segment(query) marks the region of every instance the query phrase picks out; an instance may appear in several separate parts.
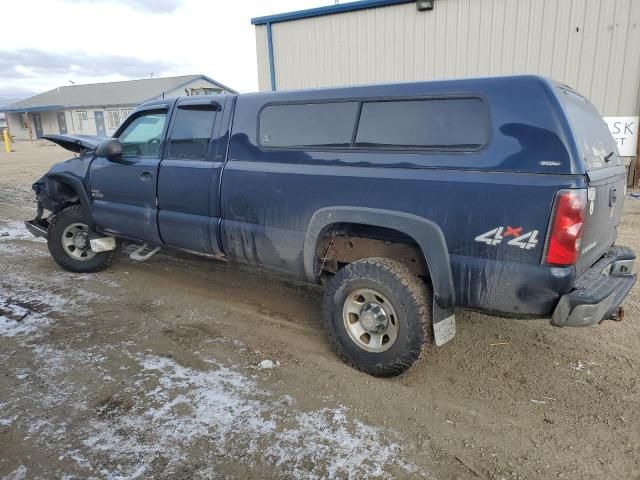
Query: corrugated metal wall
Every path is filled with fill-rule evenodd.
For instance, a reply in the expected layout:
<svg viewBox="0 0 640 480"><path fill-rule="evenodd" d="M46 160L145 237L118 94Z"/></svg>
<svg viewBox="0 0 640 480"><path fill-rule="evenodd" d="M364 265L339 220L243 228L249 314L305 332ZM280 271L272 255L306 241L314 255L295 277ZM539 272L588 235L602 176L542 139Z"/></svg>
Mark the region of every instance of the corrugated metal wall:
<svg viewBox="0 0 640 480"><path fill-rule="evenodd" d="M640 110L640 0L435 0L434 11L417 12L415 2L272 24L277 89L286 89L336 85L524 73L538 73L566 83L591 98L604 116L637 115ZM260 90L271 89L266 28L261 25L256 27Z"/></svg>

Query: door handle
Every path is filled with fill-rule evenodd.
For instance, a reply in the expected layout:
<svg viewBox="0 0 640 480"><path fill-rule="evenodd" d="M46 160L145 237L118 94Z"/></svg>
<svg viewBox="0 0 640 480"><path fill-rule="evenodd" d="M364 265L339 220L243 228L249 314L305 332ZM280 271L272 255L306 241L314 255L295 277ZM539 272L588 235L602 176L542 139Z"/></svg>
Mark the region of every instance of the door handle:
<svg viewBox="0 0 640 480"><path fill-rule="evenodd" d="M151 171L142 171L139 177L141 181L145 182L149 182L153 180L153 172Z"/></svg>

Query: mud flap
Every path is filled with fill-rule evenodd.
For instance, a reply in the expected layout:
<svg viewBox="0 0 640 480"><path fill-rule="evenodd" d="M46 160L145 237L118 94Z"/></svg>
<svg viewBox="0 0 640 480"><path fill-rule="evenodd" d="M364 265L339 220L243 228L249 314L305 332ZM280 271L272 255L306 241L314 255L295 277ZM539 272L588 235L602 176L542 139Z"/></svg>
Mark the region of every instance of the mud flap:
<svg viewBox="0 0 640 480"><path fill-rule="evenodd" d="M441 346L453 339L456 333L455 312L453 307L443 308L439 305L437 299L433 298L433 321L434 341L437 346Z"/></svg>
<svg viewBox="0 0 640 480"><path fill-rule="evenodd" d="M115 250L117 246L115 238L111 237L99 237L95 238L90 238L90 247L92 251L97 252L102 252Z"/></svg>

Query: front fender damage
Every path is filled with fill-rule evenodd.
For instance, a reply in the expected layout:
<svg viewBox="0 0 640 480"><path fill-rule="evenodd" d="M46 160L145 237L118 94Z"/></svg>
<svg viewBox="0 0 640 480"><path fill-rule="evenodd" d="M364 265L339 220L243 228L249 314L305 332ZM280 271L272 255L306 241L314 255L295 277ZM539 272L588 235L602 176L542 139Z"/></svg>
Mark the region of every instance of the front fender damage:
<svg viewBox="0 0 640 480"><path fill-rule="evenodd" d="M55 214L59 211L74 203L83 203L84 197L86 193L85 182L90 164L90 158L85 152L81 156L73 158L55 165L42 177L34 183L32 187L36 194L39 206Z"/></svg>
<svg viewBox="0 0 640 480"><path fill-rule="evenodd" d="M49 178L47 174L33 184L32 188L36 194L37 206L37 213L35 218L29 221L25 221L25 226L30 233L37 237L45 237L46 239L49 225L49 218L43 218L45 210L50 212L52 215L79 201L79 196L72 187L55 179Z"/></svg>
<svg viewBox="0 0 640 480"><path fill-rule="evenodd" d="M27 229L36 236L46 236L49 223L48 218L43 218L45 210L54 215L71 205L81 204L90 219L90 213L84 179L85 181L90 161L83 155L55 165L43 176L33 184L32 188L36 195L37 207L37 213L35 219L25 222Z"/></svg>
<svg viewBox="0 0 640 480"><path fill-rule="evenodd" d="M80 197L73 187L68 184L49 176L51 174L46 174L34 183L32 187L36 195L38 211L37 219L41 218L44 210L47 210L54 214L67 207L80 201Z"/></svg>

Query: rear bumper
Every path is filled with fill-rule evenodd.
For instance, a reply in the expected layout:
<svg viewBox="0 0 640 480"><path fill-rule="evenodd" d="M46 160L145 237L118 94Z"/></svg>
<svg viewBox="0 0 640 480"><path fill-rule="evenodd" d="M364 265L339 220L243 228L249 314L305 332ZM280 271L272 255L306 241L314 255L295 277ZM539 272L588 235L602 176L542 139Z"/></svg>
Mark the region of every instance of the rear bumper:
<svg viewBox="0 0 640 480"><path fill-rule="evenodd" d="M613 317L617 309L635 283L637 276L633 271L636 255L632 249L622 246L614 246L606 254L587 271L576 280L573 290L561 297L553 313L551 324L557 326L589 326L599 323L603 320Z"/></svg>

